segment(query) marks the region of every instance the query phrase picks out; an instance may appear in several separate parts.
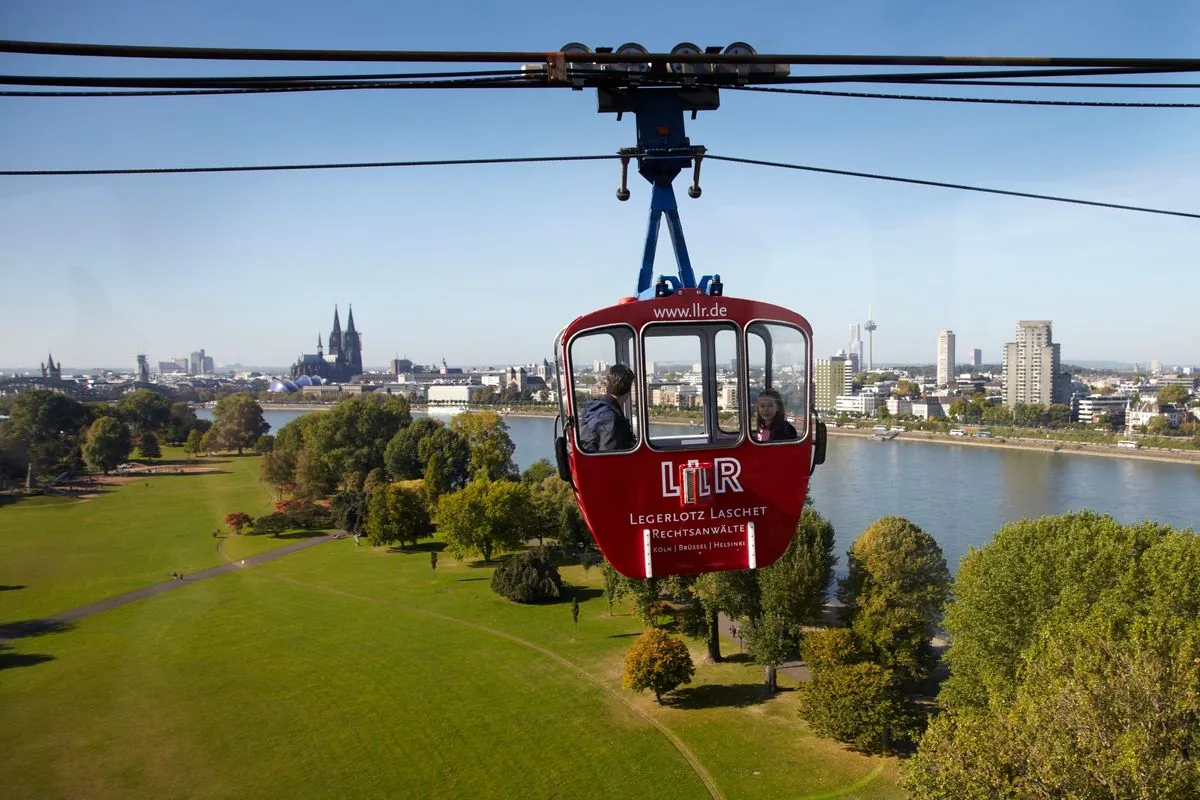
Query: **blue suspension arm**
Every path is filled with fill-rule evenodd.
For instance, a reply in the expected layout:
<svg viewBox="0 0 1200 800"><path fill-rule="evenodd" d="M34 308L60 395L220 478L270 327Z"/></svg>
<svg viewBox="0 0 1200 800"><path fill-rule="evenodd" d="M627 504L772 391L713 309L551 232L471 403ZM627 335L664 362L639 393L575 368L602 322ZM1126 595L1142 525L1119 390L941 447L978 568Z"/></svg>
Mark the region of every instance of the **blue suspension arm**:
<svg viewBox="0 0 1200 800"><path fill-rule="evenodd" d="M655 258L661 217L665 213L676 260L679 277L680 288L696 288L696 282L689 256L674 191L671 184L654 183L652 189L650 216L642 264L638 279L637 294L640 295L651 288L653 280L653 269Z"/></svg>
<svg viewBox="0 0 1200 800"><path fill-rule="evenodd" d="M639 173L652 185L649 223L637 285L637 296L650 291L654 285L654 264L661 221L665 213L679 276L661 276L671 292L684 288L698 288L716 293L721 292L719 278L705 275L698 286L689 255L672 182L682 170L695 168L695 174L688 195L697 199L701 194L698 182L700 161L705 148L692 146L685 133L684 112L690 112L694 118L698 110L714 110L720 105L716 87L654 88L625 87L598 90L598 110L603 113L633 113L636 119L637 147L622 150L622 181L617 193L618 200L628 200L630 194L625 184L629 160L636 158Z"/></svg>

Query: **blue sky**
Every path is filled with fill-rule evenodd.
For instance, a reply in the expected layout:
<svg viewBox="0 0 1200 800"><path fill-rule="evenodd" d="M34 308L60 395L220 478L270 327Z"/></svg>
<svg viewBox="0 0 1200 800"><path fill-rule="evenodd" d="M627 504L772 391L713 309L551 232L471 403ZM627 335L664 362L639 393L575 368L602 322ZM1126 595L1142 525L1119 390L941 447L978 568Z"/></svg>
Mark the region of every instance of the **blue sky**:
<svg viewBox="0 0 1200 800"><path fill-rule="evenodd" d="M369 366L397 355L462 364L522 363L549 355L556 331L577 315L632 293L642 248L649 193L639 178L629 203L616 202L617 165L587 164L194 176L0 178L0 365L37 365L48 349L68 365L129 364L140 350L156 361L203 347L221 363L287 364L329 330L333 304L353 304ZM847 326L875 308L877 361L934 361L937 331L954 329L960 354L976 346L996 362L1018 319L1051 319L1065 358L1200 363L1195 255L1200 222L711 162L704 167L702 200L679 199L696 271L722 273L728 294L778 301L810 318L819 357L845 346ZM10 2L0 8L5 38L165 45L403 49L552 50L569 41L614 46L632 40L662 51L685 39L705 46L745 40L762 52L1194 57L1200 50L1200 7L1184 2L939 2L606 4L340 2ZM9 168L164 166L609 153L634 143L633 122L595 113L595 92L361 92L204 98L0 99L0 163ZM692 141L719 153L1197 211L1198 110L1037 108L723 93L721 109L688 124ZM376 66L125 61L0 56L0 72L29 74L178 75L380 71ZM1063 90L1008 89L994 96L1063 97ZM1196 100L1200 93L1169 90L1148 99ZM665 235L658 264L674 269ZM1145 97L1080 91L1071 97Z"/></svg>

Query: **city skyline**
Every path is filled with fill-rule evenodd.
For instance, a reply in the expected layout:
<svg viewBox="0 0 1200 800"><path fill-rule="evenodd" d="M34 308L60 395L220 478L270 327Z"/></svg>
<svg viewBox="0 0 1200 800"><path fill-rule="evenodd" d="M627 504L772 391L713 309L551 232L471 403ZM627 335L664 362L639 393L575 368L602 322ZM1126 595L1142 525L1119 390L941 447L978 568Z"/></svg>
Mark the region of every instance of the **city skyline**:
<svg viewBox="0 0 1200 800"><path fill-rule="evenodd" d="M449 168L240 174L10 178L0 179L0 257L10 301L0 325L0 362L35 366L49 349L74 364L128 364L138 352L158 361L204 346L232 362L290 365L326 320L332 286L372 323L367 361L383 363L397 350L476 363L536 360L572 318L632 294L644 240L649 192L644 182L630 181L631 202L614 200L620 168L609 162ZM1053 318L1077 360L1182 363L1199 359L1200 324L1188 292L1161 292L1131 304L1126 278L1152 272L1163 285L1190 285L1197 222L1190 220L706 161L700 200L679 199L695 271L721 274L727 295L770 300L804 314L815 328L815 357L836 353L873 303L875 363L923 363L938 329L953 329L963 343L998 354L1016 318ZM21 39L227 46L549 50L569 41L615 45L632 40L663 50L686 38L707 45L742 39L765 51L1190 56L1200 9L1181 2L1159 16L1077 2L927 9L886 2L802 10L785 3L741 9L701 2L686 27L673 9L618 2L600 9L566 9L555 19L489 7L469 11L477 26L464 31L458 5L402 9L362 1L300 15L278 0L240 12L236 34L201 9L164 9L150 15L134 0L97 5L69 0L54 12L27 5L5 15L7 37ZM10 167L41 168L255 164L606 153L635 144L634 123L597 115L593 92L429 92L292 93L236 98L0 98L0 149ZM1192 211L1193 110L1064 108L777 96L725 91L719 108L688 122L688 136L710 152ZM0 64L10 74L114 75L120 64L3 54ZM974 96L1139 100L1147 95L1128 92L936 87L940 93ZM129 74L206 74L200 65L132 62ZM279 64L232 65L237 74L278 74ZM658 271L673 270L669 243L659 241ZM547 197L570 198L546 214Z"/></svg>

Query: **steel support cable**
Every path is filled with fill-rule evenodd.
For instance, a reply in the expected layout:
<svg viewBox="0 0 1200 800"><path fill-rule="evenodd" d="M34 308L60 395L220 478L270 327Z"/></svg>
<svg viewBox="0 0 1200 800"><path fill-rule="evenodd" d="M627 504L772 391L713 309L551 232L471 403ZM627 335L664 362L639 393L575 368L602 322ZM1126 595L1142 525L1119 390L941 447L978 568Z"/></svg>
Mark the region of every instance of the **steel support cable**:
<svg viewBox="0 0 1200 800"><path fill-rule="evenodd" d="M1200 213L1196 213L1096 201L1042 194L992 188L879 174L738 157L709 154L704 155L705 160L711 160L800 171L861 178L907 184L928 186L999 195L1025 198L1146 213L1200 219Z"/></svg>
<svg viewBox="0 0 1200 800"><path fill-rule="evenodd" d="M396 81L413 81L482 78L513 78L525 75L524 70L471 70L446 72L303 75L243 76L61 76L39 75L0 75L0 84L9 85L119 88L252 88L260 86L307 85Z"/></svg>
<svg viewBox="0 0 1200 800"><path fill-rule="evenodd" d="M873 99L980 104L1050 106L1128 108L1200 108L1200 103L1128 102L1049 100L916 95L799 89L754 86L728 87L740 91L774 93L797 95Z"/></svg>
<svg viewBox="0 0 1200 800"><path fill-rule="evenodd" d="M1184 70L1200 70L1200 59L1175 58L1007 57L804 54L672 54L562 53L555 51L418 51L307 49L220 48L69 43L0 40L0 52L40 55L155 59L282 61L323 61L439 63L500 63L545 62L555 58L567 63L608 63L761 64L891 66L1103 67Z"/></svg>
<svg viewBox="0 0 1200 800"><path fill-rule="evenodd" d="M641 83L683 85L739 86L747 83L757 85L779 85L821 83L937 83L945 81L959 82L974 78L1002 79L1013 76L1036 77L1083 77L1097 75L1142 75L1169 72L1191 72L1199 70L1097 69L1075 69L876 73L778 76L760 73L737 74L728 72L706 73L644 73L576 67L571 67L567 80L553 85L570 86L572 78L596 78L634 86ZM434 73L393 73L332 75L230 76L78 76L0 75L0 84L16 85L119 88L242 88L351 82L355 83L396 80L420 80L444 78L519 78L532 84L546 84L544 72L519 70L481 70Z"/></svg>
<svg viewBox="0 0 1200 800"><path fill-rule="evenodd" d="M436 84L439 79L457 78L521 87L575 87L578 80L597 79L601 84L633 88L640 86L710 86L736 88L745 86L839 83L940 83L971 85L964 81L973 78L1004 78L1009 76L1042 77L1084 77L1094 75L1133 75L1156 74L1163 70L1132 69L1079 69L975 71L776 76L759 73L738 74L727 72L703 74L633 73L584 67L572 67L565 81L547 81L544 72L517 70L492 70L425 73L321 75L176 77L0 75L0 85L85 87L176 90L197 89L300 88L312 86L363 84L360 88L381 88L385 82L407 81L412 83L396 83L394 88L478 88L466 80ZM978 85L992 85L981 80Z"/></svg>
<svg viewBox="0 0 1200 800"><path fill-rule="evenodd" d="M410 161L325 163L305 164L190 167L41 170L0 170L0 176L8 177L109 175L176 174L321 170L453 166L496 164L516 164L616 160L624 157L617 154L605 155L551 156L457 159L445 159Z"/></svg>
<svg viewBox="0 0 1200 800"><path fill-rule="evenodd" d="M0 170L0 176L10 177L218 173L239 172L385 168L566 162L616 160L626 157L617 154L600 155L525 157L427 160L422 161L360 162L308 164L195 167L141 168L52 170ZM705 154L704 159L742 164L936 187L1137 212L1200 219L1200 214L1187 212L1073 198L887 175L738 157L710 154Z"/></svg>
<svg viewBox="0 0 1200 800"><path fill-rule="evenodd" d="M1200 89L1200 83L1142 82L1106 82L1060 81L1000 80L941 80L935 79L925 81L910 81L914 83L925 83L933 85L985 86L1008 87L1057 88L1120 88L1143 89ZM1130 72L1124 74L1149 74L1144 72Z"/></svg>

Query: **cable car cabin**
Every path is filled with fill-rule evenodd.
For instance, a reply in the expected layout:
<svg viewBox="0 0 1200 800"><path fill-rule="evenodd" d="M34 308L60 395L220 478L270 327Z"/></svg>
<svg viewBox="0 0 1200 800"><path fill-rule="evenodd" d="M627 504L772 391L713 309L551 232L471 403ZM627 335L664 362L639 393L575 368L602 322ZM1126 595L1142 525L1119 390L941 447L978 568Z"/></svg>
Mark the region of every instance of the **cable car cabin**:
<svg viewBox="0 0 1200 800"><path fill-rule="evenodd" d="M623 575L638 578L767 567L786 551L803 509L810 473L824 458L824 427L813 418L811 327L802 316L773 304L707 294L701 289L681 289L671 296L621 303L577 318L560 333L555 345L563 429L555 441L560 475L572 483L581 511L605 558ZM621 399L607 397L609 371L614 372L618 391L626 373L612 365L623 365L633 372L631 391ZM764 434L760 429L757 403L761 393L766 414L779 410ZM614 412L618 407L628 427Z"/></svg>

